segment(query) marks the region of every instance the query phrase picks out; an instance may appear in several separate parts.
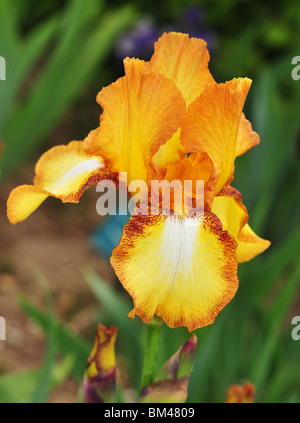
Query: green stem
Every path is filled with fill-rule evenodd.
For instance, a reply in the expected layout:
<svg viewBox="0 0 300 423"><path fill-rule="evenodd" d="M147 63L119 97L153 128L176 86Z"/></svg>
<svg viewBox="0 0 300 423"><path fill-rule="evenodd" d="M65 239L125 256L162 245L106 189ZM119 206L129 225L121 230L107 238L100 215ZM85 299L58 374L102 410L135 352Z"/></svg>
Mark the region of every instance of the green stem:
<svg viewBox="0 0 300 423"><path fill-rule="evenodd" d="M146 341L144 361L142 376L141 390L153 383L156 369L157 358L159 342L161 331L162 323L163 323L161 319L155 317L150 324L146 325Z"/></svg>

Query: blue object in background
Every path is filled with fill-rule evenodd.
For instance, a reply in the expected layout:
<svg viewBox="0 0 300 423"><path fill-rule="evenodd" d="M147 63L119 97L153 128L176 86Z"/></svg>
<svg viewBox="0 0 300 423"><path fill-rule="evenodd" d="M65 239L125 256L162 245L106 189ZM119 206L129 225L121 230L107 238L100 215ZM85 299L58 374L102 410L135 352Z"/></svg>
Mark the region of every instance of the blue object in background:
<svg viewBox="0 0 300 423"><path fill-rule="evenodd" d="M90 235L88 240L91 247L94 251L100 255L104 256L108 259L111 257L112 251L119 243L123 232L123 228L130 218L130 214L125 215L120 215L106 216L103 220L94 230Z"/></svg>

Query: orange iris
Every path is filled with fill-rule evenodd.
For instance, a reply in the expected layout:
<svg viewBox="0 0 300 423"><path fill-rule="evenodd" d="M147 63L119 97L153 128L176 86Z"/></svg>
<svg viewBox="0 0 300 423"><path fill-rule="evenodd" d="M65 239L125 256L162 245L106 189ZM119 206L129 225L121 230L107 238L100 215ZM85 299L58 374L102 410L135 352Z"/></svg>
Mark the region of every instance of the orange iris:
<svg viewBox="0 0 300 423"><path fill-rule="evenodd" d="M172 213L166 217L160 209L156 215L133 215L126 225L119 245L112 253L111 262L120 281L133 298L134 308L129 317L139 315L148 324L156 313L171 327L185 326L191 331L212 323L217 315L234 296L238 287L237 263L249 260L269 247L270 242L258 237L248 225L248 214L239 192L232 187L235 158L260 142L242 111L251 82L248 78L239 78L217 85L208 69L209 55L204 41L179 33L166 33L155 43L155 52L149 62L128 58L124 59L125 75L101 91L96 98L103 110L99 127L91 132L84 141L74 141L65 146L54 147L43 155L37 164L34 185L23 185L12 191L8 201L8 217L13 224L24 220L50 195L69 202L77 202L86 188L108 178L117 179L119 172L127 172L128 182L143 180L149 186L153 180L204 180L204 216ZM190 197L198 196L193 192Z"/></svg>

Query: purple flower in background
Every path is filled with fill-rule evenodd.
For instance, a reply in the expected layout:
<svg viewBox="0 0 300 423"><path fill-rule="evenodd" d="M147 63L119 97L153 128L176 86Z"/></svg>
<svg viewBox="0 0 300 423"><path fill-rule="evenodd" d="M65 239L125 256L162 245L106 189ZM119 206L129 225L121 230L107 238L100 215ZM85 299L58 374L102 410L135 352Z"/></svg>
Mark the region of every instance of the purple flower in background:
<svg viewBox="0 0 300 423"><path fill-rule="evenodd" d="M184 9L182 16L176 24L176 30L180 32L189 33L190 37L200 38L205 40L207 43L209 51L212 52L216 49L216 34L211 30L206 27L205 22L205 13L203 8L194 6L189 6Z"/></svg>
<svg viewBox="0 0 300 423"><path fill-rule="evenodd" d="M190 24L196 26L205 24L204 23L204 13L202 8L197 7L193 6L190 6L185 9L184 15L186 18L186 19Z"/></svg>
<svg viewBox="0 0 300 423"><path fill-rule="evenodd" d="M173 31L187 33L192 37L204 39L207 42L209 50L213 52L216 48L216 36L214 32L206 28L204 21L205 15L202 8L189 6L184 10L182 16L172 24L164 25L165 26L159 25L150 17L145 17L137 22L133 29L122 34L122 35L117 41L115 49L115 53L118 59L127 57L139 57L145 60L149 60L153 53L153 43L165 32L169 32Z"/></svg>
<svg viewBox="0 0 300 423"><path fill-rule="evenodd" d="M144 18L137 22L136 26L131 30L123 34L118 40L116 44L116 54L118 58L133 57L139 57L144 59L148 59L152 55L153 51L153 46L154 42L158 39L161 33L151 18Z"/></svg>

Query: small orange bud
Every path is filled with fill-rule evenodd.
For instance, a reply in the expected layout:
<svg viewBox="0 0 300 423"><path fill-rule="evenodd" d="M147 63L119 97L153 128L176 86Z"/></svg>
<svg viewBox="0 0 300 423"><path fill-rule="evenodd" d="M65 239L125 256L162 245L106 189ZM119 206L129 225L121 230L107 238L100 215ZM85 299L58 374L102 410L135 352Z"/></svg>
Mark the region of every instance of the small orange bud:
<svg viewBox="0 0 300 423"><path fill-rule="evenodd" d="M232 385L226 392L226 399L225 403L253 403L255 398L255 389L254 385L248 382L247 382L243 384L245 385Z"/></svg>

